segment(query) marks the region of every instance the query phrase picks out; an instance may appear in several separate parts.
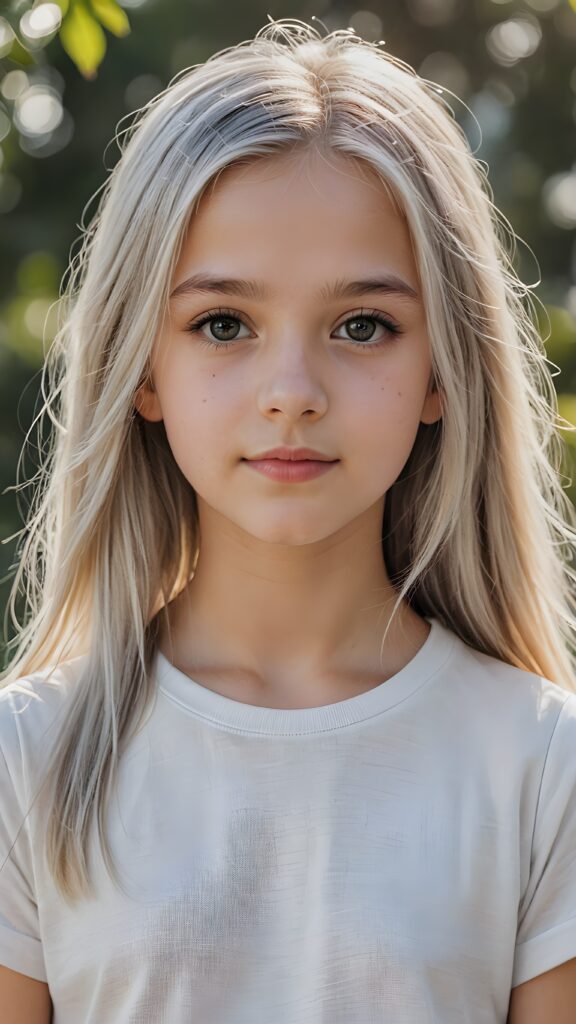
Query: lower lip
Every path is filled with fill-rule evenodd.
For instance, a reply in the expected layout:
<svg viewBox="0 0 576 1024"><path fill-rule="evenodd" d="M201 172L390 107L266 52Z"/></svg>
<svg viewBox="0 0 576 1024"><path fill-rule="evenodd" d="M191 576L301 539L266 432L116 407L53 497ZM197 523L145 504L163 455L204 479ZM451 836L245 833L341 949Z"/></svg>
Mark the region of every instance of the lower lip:
<svg viewBox="0 0 576 1024"><path fill-rule="evenodd" d="M249 465L262 474L274 480L285 482L301 482L315 478L329 471L338 461L331 461L297 460L268 459L264 460L245 460Z"/></svg>

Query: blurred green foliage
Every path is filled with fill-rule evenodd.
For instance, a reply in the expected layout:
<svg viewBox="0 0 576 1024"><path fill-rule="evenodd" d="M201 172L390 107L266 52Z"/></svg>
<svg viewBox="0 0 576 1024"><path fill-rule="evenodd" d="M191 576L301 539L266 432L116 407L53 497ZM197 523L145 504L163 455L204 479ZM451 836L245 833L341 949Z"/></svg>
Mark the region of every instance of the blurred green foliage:
<svg viewBox="0 0 576 1024"><path fill-rule="evenodd" d="M34 46L45 47L55 35L59 35L63 49L70 56L79 72L89 79L96 77L97 70L106 53L107 40L104 28L118 37L126 35L130 30L129 18L123 8L114 0L55 0L51 3L45 1L33 4L11 3L3 16L13 35L11 44L6 46L4 55L18 65L26 67L34 63ZM22 24L23 15L36 13L36 21L29 19ZM27 29L32 32L32 36L26 34ZM39 16L38 8L43 8Z"/></svg>
<svg viewBox="0 0 576 1024"><path fill-rule="evenodd" d="M80 225L89 223L94 208L87 202L99 188L118 155L109 143L120 119L145 103L182 69L204 60L215 51L249 38L270 18L296 17L326 30L350 26L369 41L385 39L385 48L437 83L467 134L477 158L487 162L495 201L519 237L515 266L524 282L539 282L535 292L539 325L555 380L560 411L567 420L565 466L567 492L575 502L576 432L568 428L576 419L576 173L574 138L576 126L576 0L363 0L363 6L338 0L246 0L241 4L205 0L19 0L0 3L0 490L0 607L6 604L14 555L14 538L30 499L26 490L17 497L13 489L23 440L39 409L40 366L56 329L60 282L79 239ZM28 447L20 473L31 477L38 463L38 452Z"/></svg>

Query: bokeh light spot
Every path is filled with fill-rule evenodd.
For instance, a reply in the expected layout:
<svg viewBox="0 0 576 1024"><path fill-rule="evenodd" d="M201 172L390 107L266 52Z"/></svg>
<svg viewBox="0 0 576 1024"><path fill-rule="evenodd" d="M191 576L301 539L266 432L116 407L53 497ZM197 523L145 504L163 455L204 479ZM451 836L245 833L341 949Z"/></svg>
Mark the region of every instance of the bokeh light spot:
<svg viewBox="0 0 576 1024"><path fill-rule="evenodd" d="M469 75L461 61L451 53L442 51L436 51L427 56L418 69L420 76L445 88L459 96L466 94L469 90Z"/></svg>
<svg viewBox="0 0 576 1024"><path fill-rule="evenodd" d="M536 19L532 20L525 17L505 20L492 27L488 33L486 39L487 48L492 57L499 63L506 65L512 64L533 54L540 44L542 33L540 26Z"/></svg>
<svg viewBox="0 0 576 1024"><path fill-rule="evenodd" d="M31 136L44 134L52 131L61 123L63 116L63 108L59 94L54 89L44 86L31 86L17 98L15 109L15 124L23 134Z"/></svg>
<svg viewBox="0 0 576 1024"><path fill-rule="evenodd" d="M569 229L576 227L576 169L570 172L552 175L545 183L543 189L543 199L548 214L552 222L558 227Z"/></svg>
<svg viewBox="0 0 576 1024"><path fill-rule="evenodd" d="M44 297L32 299L27 306L24 315L24 322L27 329L33 336L41 340L44 338L44 329L47 315L52 304L52 300Z"/></svg>
<svg viewBox="0 0 576 1024"><path fill-rule="evenodd" d="M62 12L58 4L46 2L40 4L24 14L19 22L20 30L28 42L34 42L38 41L45 42L49 36L59 29L62 19Z"/></svg>
<svg viewBox="0 0 576 1024"><path fill-rule="evenodd" d="M5 75L0 84L0 91L6 99L13 101L29 86L29 80L27 74L21 70L12 70Z"/></svg>
<svg viewBox="0 0 576 1024"><path fill-rule="evenodd" d="M382 20L375 12L368 10L358 10L349 18L349 25L357 35L368 41L373 41L379 38L382 33Z"/></svg>
<svg viewBox="0 0 576 1024"><path fill-rule="evenodd" d="M470 108L476 117L482 129L482 146L499 140L507 135L510 129L512 117L510 108L505 106L497 96L490 89L483 89L471 96L468 102Z"/></svg>
<svg viewBox="0 0 576 1024"><path fill-rule="evenodd" d="M151 74L143 74L136 77L129 82L125 91L125 105L130 111L142 108L152 98L164 89L164 85L158 76Z"/></svg>

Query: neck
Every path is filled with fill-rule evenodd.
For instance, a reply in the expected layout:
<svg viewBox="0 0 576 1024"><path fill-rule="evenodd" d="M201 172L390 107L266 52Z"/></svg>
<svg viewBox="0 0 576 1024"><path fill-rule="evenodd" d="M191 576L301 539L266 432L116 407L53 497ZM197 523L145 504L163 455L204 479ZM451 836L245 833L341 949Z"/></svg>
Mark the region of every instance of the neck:
<svg viewBox="0 0 576 1024"><path fill-rule="evenodd" d="M212 514L202 520L200 552L193 580L168 608L168 627L163 630L159 645L171 662L196 680L201 673L234 674L235 679L248 679L265 692L293 691L295 684L339 689L346 680L352 686L375 685L396 672L416 653L428 634L429 626L404 603L399 607L385 645L381 643L397 595L388 578L382 554L381 510L373 509L340 532L317 543L295 545L266 543L243 532L235 525Z"/></svg>

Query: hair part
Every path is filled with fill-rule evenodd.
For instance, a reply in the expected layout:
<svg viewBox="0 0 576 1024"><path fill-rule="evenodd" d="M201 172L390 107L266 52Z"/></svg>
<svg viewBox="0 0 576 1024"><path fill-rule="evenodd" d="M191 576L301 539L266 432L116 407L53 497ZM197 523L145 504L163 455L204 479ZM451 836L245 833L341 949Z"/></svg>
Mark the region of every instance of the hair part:
<svg viewBox="0 0 576 1024"><path fill-rule="evenodd" d="M515 234L494 205L485 170L435 88L408 65L344 29L322 36L304 22L285 19L267 24L254 37L185 70L139 112L131 126L118 136L121 158L109 175L63 296L63 317L43 369L44 417L52 422L51 441L37 480L8 607L16 632L12 663L2 676L3 685L80 656L83 663L43 774L50 807L46 852L56 886L70 903L91 892L87 845L94 815L105 863L120 887L105 833L105 812L123 750L151 713L155 692L151 671L161 619L168 604L192 578L199 547L196 495L174 460L162 422L147 423L134 408L135 393L149 376L152 347L166 313L171 280L193 210L227 167L300 149L342 154L371 170L407 220L413 243L432 351L433 382L442 392L443 418L420 427L407 463L386 496L382 540L386 569L398 592L394 615L404 600L421 616L434 616L476 649L574 690L574 510L559 480L563 449L556 397L529 292L514 273L507 245ZM21 624L15 610L20 593L27 607Z"/></svg>

